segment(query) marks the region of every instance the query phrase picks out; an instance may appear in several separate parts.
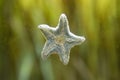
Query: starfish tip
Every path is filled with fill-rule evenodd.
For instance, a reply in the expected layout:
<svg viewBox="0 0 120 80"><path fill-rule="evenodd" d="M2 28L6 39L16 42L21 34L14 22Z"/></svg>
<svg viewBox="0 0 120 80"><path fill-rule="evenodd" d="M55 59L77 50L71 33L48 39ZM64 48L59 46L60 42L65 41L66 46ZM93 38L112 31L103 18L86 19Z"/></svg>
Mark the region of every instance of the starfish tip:
<svg viewBox="0 0 120 80"><path fill-rule="evenodd" d="M65 13L62 13L61 16L66 16Z"/></svg>
<svg viewBox="0 0 120 80"><path fill-rule="evenodd" d="M38 25L38 28L41 29L43 27L40 25Z"/></svg>
<svg viewBox="0 0 120 80"><path fill-rule="evenodd" d="M69 63L69 58L71 58L67 55L65 55L60 58L60 59L63 64L66 65Z"/></svg>
<svg viewBox="0 0 120 80"><path fill-rule="evenodd" d="M63 12L60 17L61 18L66 18L66 16Z"/></svg>
<svg viewBox="0 0 120 80"><path fill-rule="evenodd" d="M83 37L81 38L83 42L86 40L85 37Z"/></svg>
<svg viewBox="0 0 120 80"><path fill-rule="evenodd" d="M43 29L45 29L49 27L48 25L44 24L40 25L38 25L38 28L42 30Z"/></svg>
<svg viewBox="0 0 120 80"><path fill-rule="evenodd" d="M86 40L84 36L80 37L82 36L79 37L80 41L80 44L84 42Z"/></svg>

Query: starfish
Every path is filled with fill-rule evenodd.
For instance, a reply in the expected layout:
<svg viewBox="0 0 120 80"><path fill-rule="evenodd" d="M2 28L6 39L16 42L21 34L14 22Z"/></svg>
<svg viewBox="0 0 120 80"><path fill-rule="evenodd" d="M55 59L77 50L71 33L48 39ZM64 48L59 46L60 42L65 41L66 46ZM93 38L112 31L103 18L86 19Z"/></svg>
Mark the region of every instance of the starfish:
<svg viewBox="0 0 120 80"><path fill-rule="evenodd" d="M48 26L49 25L43 24L38 26L38 27L42 32L46 39L46 42L41 53L41 56L43 60L47 59L50 55L54 53L58 54L61 62L63 62L63 64L67 65L69 61L70 56L70 52L71 48L75 46L76 45L78 45L84 42L85 41L85 37L81 36L78 36L70 32L69 26L67 18L65 14L61 14L60 19L59 17L59 22L56 28Z"/></svg>

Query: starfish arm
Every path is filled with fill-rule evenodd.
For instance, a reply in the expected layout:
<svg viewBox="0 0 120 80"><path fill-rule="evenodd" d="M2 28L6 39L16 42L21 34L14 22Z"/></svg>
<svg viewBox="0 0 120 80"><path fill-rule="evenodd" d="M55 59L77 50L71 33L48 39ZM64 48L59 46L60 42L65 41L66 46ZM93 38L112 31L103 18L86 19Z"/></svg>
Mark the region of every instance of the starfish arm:
<svg viewBox="0 0 120 80"><path fill-rule="evenodd" d="M59 17L59 22L57 26L57 32L60 33L68 33L70 31L69 28L68 20L65 14L61 14L60 19Z"/></svg>
<svg viewBox="0 0 120 80"><path fill-rule="evenodd" d="M38 27L43 33L47 39L50 39L54 37L54 34L55 28L49 27L48 25L42 24L43 25L39 25Z"/></svg>
<svg viewBox="0 0 120 80"><path fill-rule="evenodd" d="M47 41L46 42L41 53L41 56L43 60L47 59L54 51L55 53L55 47L56 49L54 42L48 41Z"/></svg>
<svg viewBox="0 0 120 80"><path fill-rule="evenodd" d="M59 54L60 60L64 65L67 65L69 61L70 57L69 55L60 55Z"/></svg>
<svg viewBox="0 0 120 80"><path fill-rule="evenodd" d="M64 47L66 46L57 46L56 50L59 56L61 62L65 65L67 65L69 61L70 55L69 57L70 53L70 50L68 46Z"/></svg>
<svg viewBox="0 0 120 80"><path fill-rule="evenodd" d="M72 33L70 33L68 38L66 38L67 44L68 42L71 47L72 47L76 45L78 45L84 42L85 40L86 39L82 36L77 36Z"/></svg>

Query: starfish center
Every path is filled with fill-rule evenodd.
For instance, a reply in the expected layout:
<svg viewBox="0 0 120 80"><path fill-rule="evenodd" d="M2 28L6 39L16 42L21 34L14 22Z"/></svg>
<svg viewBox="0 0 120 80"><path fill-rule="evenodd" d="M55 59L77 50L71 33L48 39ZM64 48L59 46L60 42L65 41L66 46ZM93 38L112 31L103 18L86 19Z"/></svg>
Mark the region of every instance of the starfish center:
<svg viewBox="0 0 120 80"><path fill-rule="evenodd" d="M56 35L55 40L56 44L63 45L65 42L65 37L64 37L61 35L57 36Z"/></svg>

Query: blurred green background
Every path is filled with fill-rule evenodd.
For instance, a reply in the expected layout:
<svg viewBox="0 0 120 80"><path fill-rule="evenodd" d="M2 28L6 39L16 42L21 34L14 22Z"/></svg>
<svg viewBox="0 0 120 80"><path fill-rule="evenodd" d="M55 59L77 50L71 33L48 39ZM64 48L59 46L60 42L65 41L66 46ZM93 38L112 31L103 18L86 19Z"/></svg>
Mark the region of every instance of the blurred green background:
<svg viewBox="0 0 120 80"><path fill-rule="evenodd" d="M120 80L120 0L0 0L0 80ZM58 55L52 55L45 61L41 60L40 54L45 42L45 38L42 36L41 31L36 27L40 24L47 24L51 26L56 26L58 22L59 17L61 13L65 13L68 18L71 31L77 35L81 35L86 37L86 41L82 44L71 49L70 61L67 66L63 65L60 61Z"/></svg>

